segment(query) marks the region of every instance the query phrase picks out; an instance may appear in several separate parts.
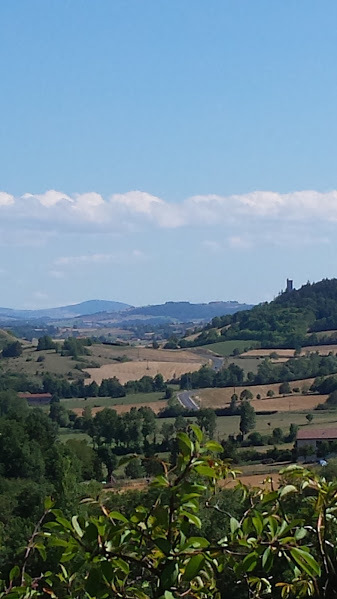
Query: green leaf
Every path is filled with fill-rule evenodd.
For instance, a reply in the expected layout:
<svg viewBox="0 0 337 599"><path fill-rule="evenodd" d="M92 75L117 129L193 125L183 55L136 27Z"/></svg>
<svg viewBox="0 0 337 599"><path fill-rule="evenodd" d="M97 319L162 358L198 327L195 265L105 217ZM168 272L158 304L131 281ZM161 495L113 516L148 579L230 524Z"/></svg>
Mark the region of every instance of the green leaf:
<svg viewBox="0 0 337 599"><path fill-rule="evenodd" d="M122 521L123 523L127 523L128 521L126 517L124 515L117 511L111 511L113 512L109 512L109 518L112 519Z"/></svg>
<svg viewBox="0 0 337 599"><path fill-rule="evenodd" d="M191 424L190 427L193 432L195 435L198 441L201 443L203 439L203 434L200 428L195 424Z"/></svg>
<svg viewBox="0 0 337 599"><path fill-rule="evenodd" d="M174 586L178 576L179 572L178 564L172 561L168 563L168 564L164 569L160 577L161 585L163 589L169 589L173 586Z"/></svg>
<svg viewBox="0 0 337 599"><path fill-rule="evenodd" d="M18 566L16 564L11 570L9 574L9 578L10 582L11 582L20 575L20 570Z"/></svg>
<svg viewBox="0 0 337 599"><path fill-rule="evenodd" d="M193 443L185 432L179 432L176 437L178 441L179 449L184 456L191 456L193 452L194 448Z"/></svg>
<svg viewBox="0 0 337 599"><path fill-rule="evenodd" d="M302 527L298 529L295 532L294 536L296 540L300 540L304 538L306 536L307 532L305 529L305 528Z"/></svg>
<svg viewBox="0 0 337 599"><path fill-rule="evenodd" d="M78 522L78 515L77 517L76 515L72 517L72 524L75 531L80 538L84 537L83 536L83 532Z"/></svg>
<svg viewBox="0 0 337 599"><path fill-rule="evenodd" d="M264 552L262 558L262 565L263 569L267 572L269 572L273 564L273 556L272 551L270 546L268 546L266 550Z"/></svg>
<svg viewBox="0 0 337 599"><path fill-rule="evenodd" d="M280 492L280 497L282 497L288 494L293 492L297 492L297 488L293 485L291 485L289 484L282 488Z"/></svg>
<svg viewBox="0 0 337 599"><path fill-rule="evenodd" d="M300 568L310 576L320 576L321 570L319 565L314 558L310 553L300 548L295 547L290 550L291 556L296 563L300 566Z"/></svg>
<svg viewBox="0 0 337 599"><path fill-rule="evenodd" d="M116 567L120 568L125 575L128 575L130 570L129 566L126 561L125 562L122 558L118 558L113 560L113 563Z"/></svg>
<svg viewBox="0 0 337 599"><path fill-rule="evenodd" d="M257 552L254 551L246 556L241 563L244 571L247 572L253 571L256 567L258 560L258 556Z"/></svg>
<svg viewBox="0 0 337 599"><path fill-rule="evenodd" d="M201 570L204 563L204 556L201 554L197 554L193 556L192 556L187 563L185 570L183 574L183 579L187 581L191 581L199 572Z"/></svg>
<svg viewBox="0 0 337 599"><path fill-rule="evenodd" d="M171 550L171 545L169 541L165 538L159 537L154 541L156 546L161 550L164 555L169 555Z"/></svg>
<svg viewBox="0 0 337 599"><path fill-rule="evenodd" d="M262 518L259 513L257 516L252 517L252 522L255 529L258 535L262 535L261 534L263 530L263 522Z"/></svg>
<svg viewBox="0 0 337 599"><path fill-rule="evenodd" d="M44 502L44 506L45 510L49 510L53 507L54 503L51 497L46 497Z"/></svg>
<svg viewBox="0 0 337 599"><path fill-rule="evenodd" d="M72 527L69 521L63 517L59 516L57 516L57 522L61 524L66 530L71 531Z"/></svg>
<svg viewBox="0 0 337 599"><path fill-rule="evenodd" d="M239 522L233 517L231 517L230 520L230 529L232 534L236 533L235 532L240 526Z"/></svg>
<svg viewBox="0 0 337 599"><path fill-rule="evenodd" d="M98 531L96 526L94 523L90 522L88 526L86 527L85 532L85 537L88 541L92 542L96 540L97 540L98 535Z"/></svg>
<svg viewBox="0 0 337 599"><path fill-rule="evenodd" d="M203 537L191 537L186 540L186 542L178 549L181 551L185 551L190 549L191 548L207 548L210 544L208 540Z"/></svg>
<svg viewBox="0 0 337 599"><path fill-rule="evenodd" d="M169 486L169 482L163 475L159 475L155 477L151 484L152 487L167 487Z"/></svg>
<svg viewBox="0 0 337 599"><path fill-rule="evenodd" d="M207 442L206 441L205 447L211 451L217 453L221 453L223 452L223 448L222 445L215 441L211 440Z"/></svg>
<svg viewBox="0 0 337 599"><path fill-rule="evenodd" d="M179 513L183 516L191 523L198 527L200 530L202 525L199 517L183 510Z"/></svg>
<svg viewBox="0 0 337 599"><path fill-rule="evenodd" d="M214 469L209 466L203 465L199 465L195 467L195 471L202 476L206 476L210 478L215 478L216 476Z"/></svg>

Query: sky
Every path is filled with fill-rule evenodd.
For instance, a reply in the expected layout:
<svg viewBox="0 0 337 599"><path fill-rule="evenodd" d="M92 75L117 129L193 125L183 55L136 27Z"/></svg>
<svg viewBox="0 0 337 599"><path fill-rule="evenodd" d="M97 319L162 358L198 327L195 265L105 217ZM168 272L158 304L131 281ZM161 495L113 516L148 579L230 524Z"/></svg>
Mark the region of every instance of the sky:
<svg viewBox="0 0 337 599"><path fill-rule="evenodd" d="M169 0L15 0L0 2L0 306L20 308L51 307L95 298L116 300L138 305L177 300L195 301L232 300L253 303L272 299L285 285L285 278L293 278L295 286L337 274L337 69L337 4L335 0L253 0Z"/></svg>

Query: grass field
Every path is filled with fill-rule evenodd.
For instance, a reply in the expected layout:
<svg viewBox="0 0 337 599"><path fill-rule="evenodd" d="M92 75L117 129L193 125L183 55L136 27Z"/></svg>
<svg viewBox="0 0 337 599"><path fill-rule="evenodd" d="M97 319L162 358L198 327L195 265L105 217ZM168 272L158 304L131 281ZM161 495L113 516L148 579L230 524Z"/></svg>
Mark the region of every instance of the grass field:
<svg viewBox="0 0 337 599"><path fill-rule="evenodd" d="M256 342L248 340L247 341L243 340L228 340L226 341L221 341L214 343L206 345L199 347L205 350L208 350L224 357L232 355L234 349L238 349L241 352L243 352L245 348L254 346Z"/></svg>
<svg viewBox="0 0 337 599"><path fill-rule="evenodd" d="M81 398L62 399L61 402L66 408L72 410L80 408L81 410L85 407L90 407L91 409L109 407L114 408L117 406L124 406L137 405L139 408L141 405L150 404L161 400L163 408L166 404L166 400L164 400L164 392L154 392L152 393L147 393L129 394L124 397L119 398L101 397L94 397L85 399Z"/></svg>
<svg viewBox="0 0 337 599"><path fill-rule="evenodd" d="M45 350L37 352L35 347L30 344L27 347L23 346L23 352L21 356L17 358L9 358L1 360L2 369L5 371L19 372L24 373L31 377L42 376L46 372L50 372L57 375L70 376L70 378L74 378L78 376L79 372L75 367L78 361L68 356L61 356L60 354L56 354L54 350ZM37 362L38 357L45 359L43 361Z"/></svg>

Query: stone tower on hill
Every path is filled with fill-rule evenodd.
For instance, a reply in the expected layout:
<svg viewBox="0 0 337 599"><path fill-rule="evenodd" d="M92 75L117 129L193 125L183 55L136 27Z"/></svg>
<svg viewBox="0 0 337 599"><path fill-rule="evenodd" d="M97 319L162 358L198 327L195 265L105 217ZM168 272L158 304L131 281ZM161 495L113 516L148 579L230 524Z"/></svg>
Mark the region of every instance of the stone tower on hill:
<svg viewBox="0 0 337 599"><path fill-rule="evenodd" d="M289 279L287 279L286 290L287 293L291 293L289 292L293 291L293 280Z"/></svg>

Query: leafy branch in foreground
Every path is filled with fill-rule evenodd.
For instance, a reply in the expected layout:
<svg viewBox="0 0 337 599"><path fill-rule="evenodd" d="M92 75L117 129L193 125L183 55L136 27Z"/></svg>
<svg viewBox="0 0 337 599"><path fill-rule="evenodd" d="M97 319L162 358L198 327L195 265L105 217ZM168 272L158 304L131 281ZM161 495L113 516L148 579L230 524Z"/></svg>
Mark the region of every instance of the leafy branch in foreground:
<svg viewBox="0 0 337 599"><path fill-rule="evenodd" d="M29 547L37 550L43 559L56 552L59 564L54 571L48 571L30 579L26 562L22 573L17 567L12 570L10 584L1 594L16 599L42 596L75 598L172 599L180 597L204 599L221 597L221 579L229 575L245 589L245 597L255 598L266 597L336 597L336 549L337 483L329 483L308 470L296 466L283 471L280 487L275 490L271 482L261 489L249 489L238 482L243 499L248 506L240 521L229 514L228 532L216 543L201 534L200 508L204 504L211 510L219 510L217 490L219 482L236 476L229 462L220 458L222 447L214 441L205 441L201 429L192 424L188 433L182 432L177 435L179 451L176 467L172 468L162 461L162 474L154 478L151 487L157 491L151 506L138 505L128 517L119 511L110 511L100 501L86 499L91 515L85 518L76 515L69 519L47 502L44 528L32 538ZM22 586L13 586L16 581Z"/></svg>

